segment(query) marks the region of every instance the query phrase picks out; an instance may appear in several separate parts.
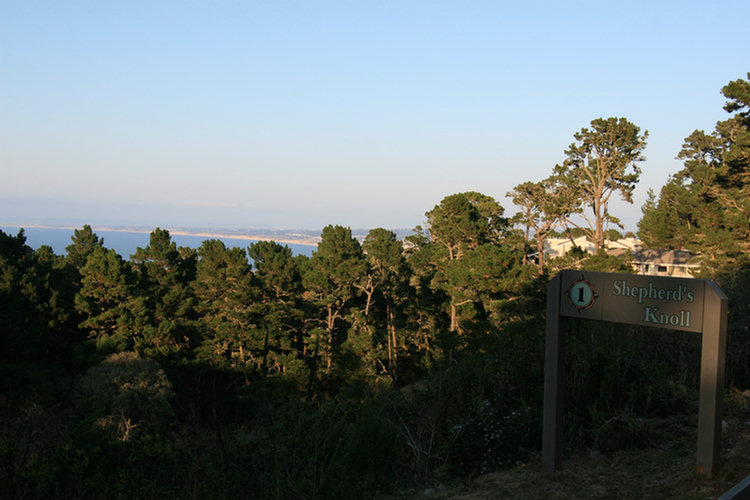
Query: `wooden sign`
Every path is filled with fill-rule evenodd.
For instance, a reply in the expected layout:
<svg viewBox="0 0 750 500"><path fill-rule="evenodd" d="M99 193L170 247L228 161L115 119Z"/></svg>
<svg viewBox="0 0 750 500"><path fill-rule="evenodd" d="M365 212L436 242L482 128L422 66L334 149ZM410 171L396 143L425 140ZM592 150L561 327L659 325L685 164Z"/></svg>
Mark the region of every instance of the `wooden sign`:
<svg viewBox="0 0 750 500"><path fill-rule="evenodd" d="M635 324L695 332L702 332L703 301L705 281L696 279L633 275L614 273L563 271L561 275L563 283L567 283L567 287L561 294L560 315L621 323Z"/></svg>
<svg viewBox="0 0 750 500"><path fill-rule="evenodd" d="M697 456L698 470L701 474L714 476L718 470L720 454L721 420L726 342L727 297L714 283L708 280L566 270L561 272L548 283L545 361L543 463L546 470L553 471L560 468L562 460L563 401L564 387L564 352L567 321L569 317L657 327L703 334Z"/></svg>

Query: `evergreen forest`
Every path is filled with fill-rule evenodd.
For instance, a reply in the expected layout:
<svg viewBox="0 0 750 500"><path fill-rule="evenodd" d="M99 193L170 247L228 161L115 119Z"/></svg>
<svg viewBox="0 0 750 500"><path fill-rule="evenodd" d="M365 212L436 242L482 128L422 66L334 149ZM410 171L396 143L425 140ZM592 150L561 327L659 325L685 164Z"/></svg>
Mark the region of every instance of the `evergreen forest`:
<svg viewBox="0 0 750 500"><path fill-rule="evenodd" d="M371 498L396 492L436 478L467 478L538 458L541 444L546 283L562 268L632 273L629 256L608 256L605 241L616 238L619 219L607 209L612 196L632 202L649 134L623 117L597 118L579 132L547 179L522 183L507 194L520 211L511 215L492 197L476 192L450 194L425 213L425 223L402 241L392 231L377 227L359 242L345 226L327 225L312 257L294 255L288 247L270 240L228 249L220 240L207 240L197 249L177 247L167 230L154 228L148 245L129 256L117 255L88 225L76 230L64 256L47 247L31 250L23 234L0 233L0 485L4 498L315 499ZM637 234L649 249L688 249L701 260L697 277L714 279L729 297L726 391L750 390L750 123L750 74L723 87L728 116L710 132L694 131L677 154L685 166L645 203ZM608 452L626 447L646 447L666 438L672 426L696 418L701 339L698 334L574 320L567 347L566 437L569 449ZM594 255L575 250L562 257L544 259L544 241L553 235L582 235L597 247Z"/></svg>

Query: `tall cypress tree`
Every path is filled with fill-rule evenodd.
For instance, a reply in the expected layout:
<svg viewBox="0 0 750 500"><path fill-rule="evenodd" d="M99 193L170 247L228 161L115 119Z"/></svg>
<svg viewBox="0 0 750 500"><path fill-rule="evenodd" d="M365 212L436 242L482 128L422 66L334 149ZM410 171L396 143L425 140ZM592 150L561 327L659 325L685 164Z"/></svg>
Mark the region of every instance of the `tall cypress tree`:
<svg viewBox="0 0 750 500"><path fill-rule="evenodd" d="M522 211L515 219L533 231L536 244L538 273L541 277L544 273L544 244L549 234L562 224L573 210L574 193L564 181L558 176L553 176L536 183L530 181L517 185L512 191L507 194Z"/></svg>
<svg viewBox="0 0 750 500"><path fill-rule="evenodd" d="M648 132L641 133L640 128L624 118L611 117L606 119L600 118L591 121L591 128L583 128L574 135L575 140L565 152L567 157L563 163L555 167L555 171L570 187L570 191L579 194L573 201L572 211L579 214L586 220L587 224L580 227L594 244L597 251L605 246L605 224L610 223L620 225L620 221L609 212L609 202L612 195L618 192L623 200L632 203L632 194L640 175L638 163L644 161L643 150L645 149Z"/></svg>

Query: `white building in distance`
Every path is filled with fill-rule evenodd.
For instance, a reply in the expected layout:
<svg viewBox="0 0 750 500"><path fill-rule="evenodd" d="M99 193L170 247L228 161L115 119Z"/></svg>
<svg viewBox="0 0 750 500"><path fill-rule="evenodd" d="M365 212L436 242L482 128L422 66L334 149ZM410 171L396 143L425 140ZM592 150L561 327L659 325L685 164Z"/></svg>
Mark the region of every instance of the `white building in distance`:
<svg viewBox="0 0 750 500"><path fill-rule="evenodd" d="M605 241L606 251L609 255L618 256L631 255L633 268L637 274L680 277L693 277L693 272L700 268L700 263L692 253L686 250L650 250L642 248L642 242L636 238L629 237L613 241ZM580 236L572 240L568 238L548 238L545 242L544 251L546 259L564 256L576 246L586 253L595 254L595 245L584 236ZM536 253L529 255L535 259Z"/></svg>

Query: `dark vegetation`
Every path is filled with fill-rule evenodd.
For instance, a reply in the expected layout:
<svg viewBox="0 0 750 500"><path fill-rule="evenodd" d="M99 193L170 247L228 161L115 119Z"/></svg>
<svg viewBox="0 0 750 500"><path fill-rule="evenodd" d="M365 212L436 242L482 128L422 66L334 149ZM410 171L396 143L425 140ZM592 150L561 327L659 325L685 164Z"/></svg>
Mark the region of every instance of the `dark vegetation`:
<svg viewBox="0 0 750 500"><path fill-rule="evenodd" d="M625 119L593 120L591 130L583 129L549 180L519 185L512 194L523 213L509 220L496 200L473 191L448 196L426 214L426 225L402 242L386 229L373 229L361 243L342 226L328 226L313 257L294 256L286 246L264 241L242 250L208 239L199 249L177 248L166 230L153 230L149 245L124 260L87 227L76 230L65 256L27 247L23 233L0 236L0 483L6 498L359 498L392 492L442 477L464 478L499 470L522 461L541 446L545 284L562 267L627 272L627 258L575 253L547 262L528 258L542 239L560 228L568 235L584 214L591 218L580 230L602 247L609 234L605 225L618 222L605 208L612 192L630 198L647 136ZM702 276L715 279L730 297L727 388L735 393L750 387L750 262L748 258L750 162L750 83L739 79L723 89L732 116L711 135L695 132L684 145L685 167L645 206L639 234L653 248L686 247L703 256ZM695 414L701 340L693 334L580 321L573 326L568 348L566 430L570 449L611 453L665 442L674 426Z"/></svg>

